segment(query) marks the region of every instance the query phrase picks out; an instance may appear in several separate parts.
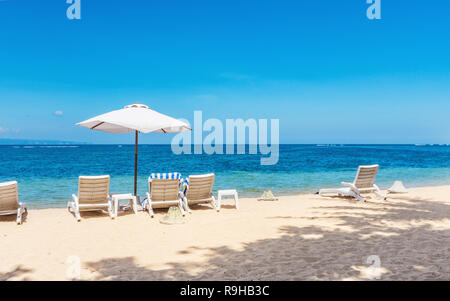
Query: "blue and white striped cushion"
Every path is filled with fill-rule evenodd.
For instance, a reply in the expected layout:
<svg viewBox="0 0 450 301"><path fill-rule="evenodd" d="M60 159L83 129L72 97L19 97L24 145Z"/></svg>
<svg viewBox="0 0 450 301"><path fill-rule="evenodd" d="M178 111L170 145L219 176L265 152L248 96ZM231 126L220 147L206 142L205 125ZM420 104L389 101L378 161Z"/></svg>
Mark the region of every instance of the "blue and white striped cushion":
<svg viewBox="0 0 450 301"><path fill-rule="evenodd" d="M152 173L149 178L150 180L155 179L181 179L181 174L177 172L172 172L174 173Z"/></svg>
<svg viewBox="0 0 450 301"><path fill-rule="evenodd" d="M150 183L153 179L179 179L182 184L183 180L180 173L176 172L171 172L173 173L151 173L150 177L148 179ZM142 202L142 206L144 206L144 205L147 200L146 197Z"/></svg>

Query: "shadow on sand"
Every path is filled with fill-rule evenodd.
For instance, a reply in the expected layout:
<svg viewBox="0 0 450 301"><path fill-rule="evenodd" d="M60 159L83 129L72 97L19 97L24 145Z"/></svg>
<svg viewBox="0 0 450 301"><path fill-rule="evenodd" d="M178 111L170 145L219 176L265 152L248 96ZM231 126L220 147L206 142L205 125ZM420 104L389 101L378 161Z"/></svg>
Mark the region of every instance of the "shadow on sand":
<svg viewBox="0 0 450 301"><path fill-rule="evenodd" d="M24 274L32 272L32 270L30 269L25 268L20 265L13 270L5 273L0 273L0 281L5 281L10 280L16 277L19 277ZM24 277L20 279L25 281L30 279L27 278L27 277Z"/></svg>
<svg viewBox="0 0 450 301"><path fill-rule="evenodd" d="M238 250L225 246L214 248L204 248L193 246L178 253L187 254L200 251L205 254L202 263L190 261L167 263L168 268L158 270L140 266L133 257L113 258L84 263L83 267L96 272L88 279L97 280L344 280L348 279L363 280L450 280L450 205L425 199L396 198L395 202L391 201L362 203L348 202L339 205L327 206L327 200L317 201L317 206L312 209L315 217L298 215L280 216L270 216L266 219L286 220L290 224L279 227L279 237L259 240L243 244L243 249ZM30 271L21 266L14 270L0 275L0 280L7 280ZM376 255L380 260L380 268L374 276L369 259L370 255ZM323 226L327 222L334 223L332 227Z"/></svg>
<svg viewBox="0 0 450 301"><path fill-rule="evenodd" d="M201 250L206 252L204 265L193 262L169 263L170 267L162 270L154 270L137 265L133 257L107 259L85 264L97 272L96 280L341 280L348 279L371 280L450 280L450 227L436 229L431 223L450 219L450 205L423 199L397 198L395 203L387 201L359 206L352 202L344 205L330 207L320 206L313 208L317 215L311 220L334 220L338 226L331 229L315 225L300 227L288 225L279 228L281 237L261 240L244 244L243 250L236 250L225 246L207 249L196 247L192 247L179 253L187 254ZM367 258L375 254L380 260L380 268L375 275ZM270 219L284 219L295 220L312 218L292 215L267 217Z"/></svg>

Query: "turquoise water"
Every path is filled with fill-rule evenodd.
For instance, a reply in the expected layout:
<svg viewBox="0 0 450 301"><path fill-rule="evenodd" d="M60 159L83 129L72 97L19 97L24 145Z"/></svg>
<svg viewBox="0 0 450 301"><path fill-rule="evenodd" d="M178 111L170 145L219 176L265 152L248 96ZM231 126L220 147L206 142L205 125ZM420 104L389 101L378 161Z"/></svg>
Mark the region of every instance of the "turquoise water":
<svg viewBox="0 0 450 301"><path fill-rule="evenodd" d="M147 190L147 179L150 173L179 171L184 176L213 172L217 175L214 190L235 188L243 196L260 196L265 189L270 189L277 195L314 192L323 187L336 187L342 181L353 181L358 165L373 164L380 164L380 171L376 182L383 189L390 187L394 180L402 180L407 187L450 184L450 146L380 145L353 145L331 146L303 145L280 145L278 164L271 166L260 166L260 155L172 155L170 145L141 145L139 149L138 194L143 196ZM110 192L133 192L134 160L134 145L83 145L78 146L0 146L0 182L15 180L19 182L20 199L32 208L64 207L73 193L77 193L78 175L111 175Z"/></svg>

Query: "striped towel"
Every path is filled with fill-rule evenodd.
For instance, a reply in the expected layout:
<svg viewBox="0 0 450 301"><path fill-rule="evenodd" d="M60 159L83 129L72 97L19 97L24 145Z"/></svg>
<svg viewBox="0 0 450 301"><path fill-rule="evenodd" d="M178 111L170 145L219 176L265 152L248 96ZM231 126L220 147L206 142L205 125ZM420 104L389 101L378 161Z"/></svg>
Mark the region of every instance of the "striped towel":
<svg viewBox="0 0 450 301"><path fill-rule="evenodd" d="M152 173L148 179L149 183L150 182L154 179L179 179L182 184L183 182L183 178L182 178L180 173L176 172L171 172L173 173ZM145 202L147 202L147 198L145 198L141 201L141 205L144 206Z"/></svg>
<svg viewBox="0 0 450 301"><path fill-rule="evenodd" d="M177 179L182 180L181 174L177 172L172 172L174 173L152 173L149 178L149 182L150 181L154 179Z"/></svg>

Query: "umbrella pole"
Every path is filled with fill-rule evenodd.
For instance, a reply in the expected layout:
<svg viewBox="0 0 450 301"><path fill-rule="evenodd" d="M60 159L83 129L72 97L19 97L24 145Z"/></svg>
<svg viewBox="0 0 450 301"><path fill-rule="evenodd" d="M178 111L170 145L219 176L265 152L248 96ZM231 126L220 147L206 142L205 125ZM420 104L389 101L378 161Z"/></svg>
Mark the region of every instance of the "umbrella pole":
<svg viewBox="0 0 450 301"><path fill-rule="evenodd" d="M138 131L136 131L135 134L135 165L134 182L134 196L138 195L137 194L137 168L138 150Z"/></svg>

